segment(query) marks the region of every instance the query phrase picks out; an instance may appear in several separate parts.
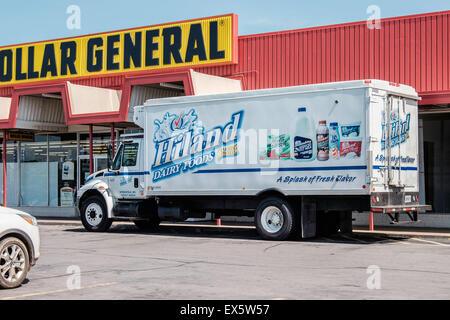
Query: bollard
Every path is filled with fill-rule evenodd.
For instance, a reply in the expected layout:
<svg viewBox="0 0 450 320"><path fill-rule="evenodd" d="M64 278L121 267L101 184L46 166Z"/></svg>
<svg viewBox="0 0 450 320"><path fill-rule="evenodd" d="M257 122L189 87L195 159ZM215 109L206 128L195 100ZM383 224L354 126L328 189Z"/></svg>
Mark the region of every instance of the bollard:
<svg viewBox="0 0 450 320"><path fill-rule="evenodd" d="M372 210L370 213L369 211L369 231L374 231L374 218Z"/></svg>

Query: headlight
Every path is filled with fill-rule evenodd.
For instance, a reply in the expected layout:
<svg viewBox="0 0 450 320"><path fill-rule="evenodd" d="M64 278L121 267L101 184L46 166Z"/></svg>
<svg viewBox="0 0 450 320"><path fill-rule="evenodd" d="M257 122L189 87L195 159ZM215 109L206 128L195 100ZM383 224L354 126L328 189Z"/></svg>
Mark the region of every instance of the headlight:
<svg viewBox="0 0 450 320"><path fill-rule="evenodd" d="M36 218L30 215L24 214L18 214L18 215L30 224L34 226L37 226L37 222Z"/></svg>

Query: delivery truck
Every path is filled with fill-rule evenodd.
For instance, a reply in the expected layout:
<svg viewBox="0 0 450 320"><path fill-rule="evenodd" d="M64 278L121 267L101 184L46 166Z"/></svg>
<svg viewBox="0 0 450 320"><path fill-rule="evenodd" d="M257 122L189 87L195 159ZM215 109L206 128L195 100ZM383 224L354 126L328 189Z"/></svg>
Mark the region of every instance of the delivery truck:
<svg viewBox="0 0 450 320"><path fill-rule="evenodd" d="M133 121L142 131L122 136L120 145L108 168L89 176L77 196L77 204L84 227L90 231L106 231L114 220L131 220L141 229L155 230L161 221L183 221L189 218L200 218L211 212L216 218L224 216L240 216L253 217L257 231L263 239L281 240L297 236L305 238L338 231L349 232L352 227L352 213L372 211L390 215L394 222L398 222L401 215L417 222L417 213L430 207L419 204L418 109L417 104L420 99L414 89L408 86L377 80L362 80L211 95L179 97L149 100L142 106L134 107Z"/></svg>

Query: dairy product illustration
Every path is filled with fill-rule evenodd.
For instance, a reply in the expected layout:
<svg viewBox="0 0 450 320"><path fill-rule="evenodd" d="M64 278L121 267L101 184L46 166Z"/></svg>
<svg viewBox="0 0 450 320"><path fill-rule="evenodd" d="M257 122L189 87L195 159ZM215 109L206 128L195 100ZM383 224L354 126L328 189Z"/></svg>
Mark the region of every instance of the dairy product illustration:
<svg viewBox="0 0 450 320"><path fill-rule="evenodd" d="M289 160L291 156L290 153L291 148L290 145L290 136L286 134L279 135L268 135L267 146L261 150L260 155L260 160Z"/></svg>
<svg viewBox="0 0 450 320"><path fill-rule="evenodd" d="M337 122L334 122L330 123L330 147L329 145L330 150L331 158L335 159L339 159L340 155L339 151L340 147L340 142L339 127Z"/></svg>
<svg viewBox="0 0 450 320"><path fill-rule="evenodd" d="M360 129L361 123L360 121L358 122L346 123L341 125L341 128L342 138L352 138L359 137L360 133Z"/></svg>
<svg viewBox="0 0 450 320"><path fill-rule="evenodd" d="M329 130L326 124L327 122L324 120L320 121L319 120L319 125L316 132L317 136L317 160L322 161L327 161L329 158Z"/></svg>
<svg viewBox="0 0 450 320"><path fill-rule="evenodd" d="M314 137L315 133L314 126L314 121L308 113L306 108L298 108L298 119L295 126L295 135L293 136L292 151L292 158L297 161L313 161L316 157L317 152L317 148L316 143Z"/></svg>
<svg viewBox="0 0 450 320"><path fill-rule="evenodd" d="M362 142L361 140L357 141L345 141L340 143L340 154L342 158L346 158L349 159L354 158L358 158L361 156Z"/></svg>

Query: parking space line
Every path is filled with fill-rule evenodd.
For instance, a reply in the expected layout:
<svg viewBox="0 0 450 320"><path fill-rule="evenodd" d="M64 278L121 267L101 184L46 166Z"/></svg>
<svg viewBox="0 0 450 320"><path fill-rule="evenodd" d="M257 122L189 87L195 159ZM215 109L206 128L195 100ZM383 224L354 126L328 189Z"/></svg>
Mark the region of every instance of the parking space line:
<svg viewBox="0 0 450 320"><path fill-rule="evenodd" d="M450 247L450 245L448 244L446 244L434 241L421 239L417 238L410 238L410 240L413 240L426 243L431 244L437 245L439 246Z"/></svg>
<svg viewBox="0 0 450 320"><path fill-rule="evenodd" d="M0 300L9 300L25 298L43 295L46 295L58 293L62 293L72 291L76 291L84 289L88 289L101 287L110 286L118 284L118 282L110 282L108 283L100 283L88 286L82 287L78 289L62 289L50 291L46 291L31 293L16 296L12 296L0 298Z"/></svg>

